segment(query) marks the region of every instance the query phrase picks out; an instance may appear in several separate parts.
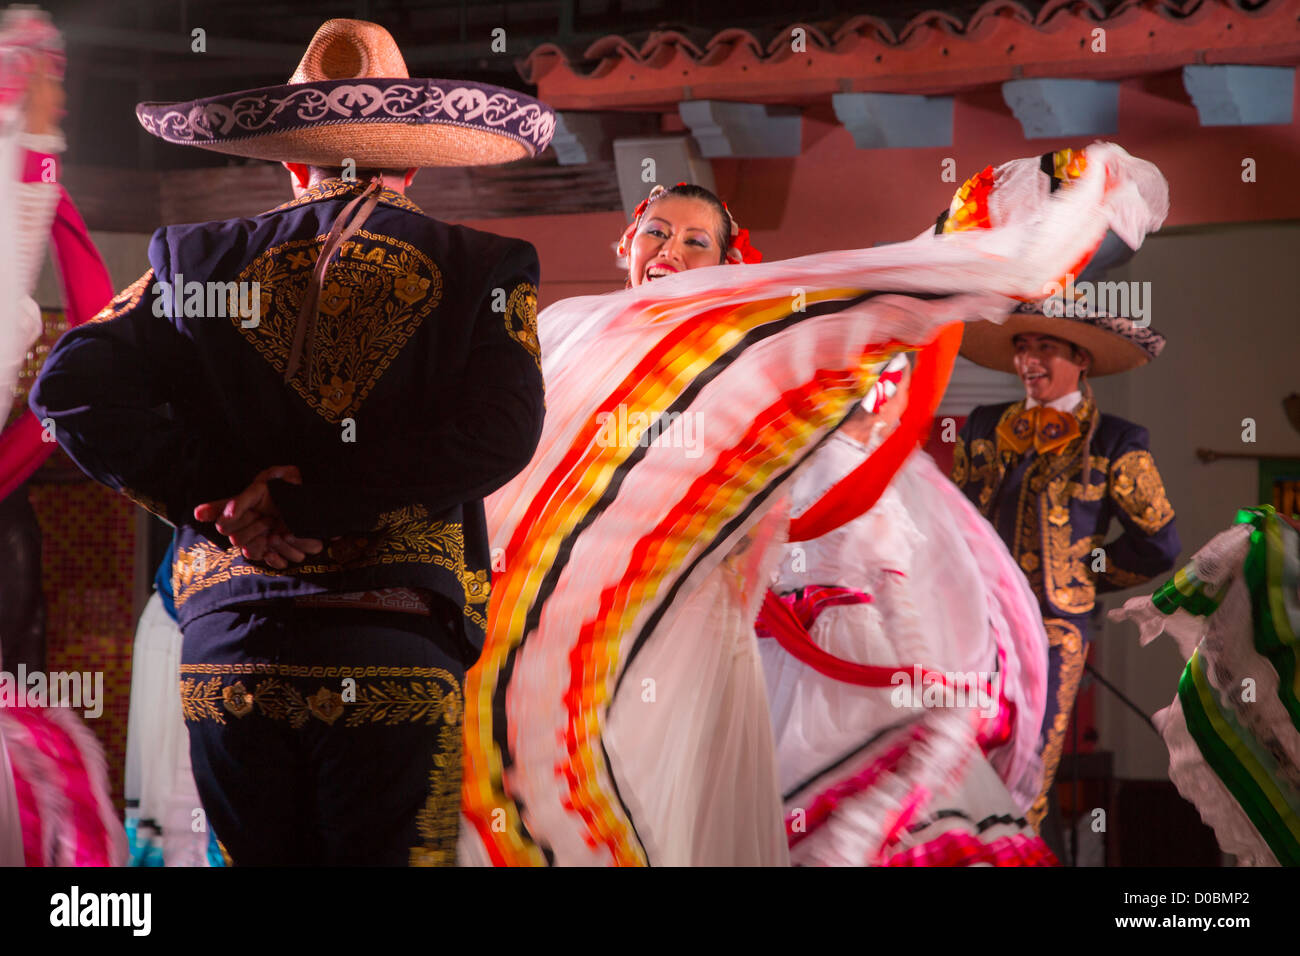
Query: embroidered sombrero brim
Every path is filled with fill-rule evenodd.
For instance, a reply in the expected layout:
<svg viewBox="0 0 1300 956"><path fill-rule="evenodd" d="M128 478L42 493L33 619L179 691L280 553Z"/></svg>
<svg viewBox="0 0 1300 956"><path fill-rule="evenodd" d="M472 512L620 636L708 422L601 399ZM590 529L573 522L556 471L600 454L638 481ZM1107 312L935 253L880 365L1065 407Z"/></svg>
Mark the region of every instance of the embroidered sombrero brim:
<svg viewBox="0 0 1300 956"><path fill-rule="evenodd" d="M485 165L535 156L547 147L554 133L555 117L549 108L531 97L491 85L459 81L395 78L365 78L286 84L184 102L138 104L136 115L145 130L169 142L250 158L336 167L351 159L360 169Z"/></svg>
<svg viewBox="0 0 1300 956"><path fill-rule="evenodd" d="M137 104L136 115L145 130L169 142L250 158L339 168L351 161L359 169L405 169L410 167L487 165L535 156L547 147L556 128L553 110L531 97L496 86L465 81L412 79L395 40L383 26L366 21L334 18L321 24L287 84L181 102Z"/></svg>
<svg viewBox="0 0 1300 956"><path fill-rule="evenodd" d="M1030 333L1054 336L1086 349L1092 357L1089 378L1124 372L1148 363L1160 354L1165 344L1165 337L1148 326L1141 326L1126 318L1098 314L1070 317L1044 315L1039 304L1021 306L1001 323L985 321L970 323L965 327L960 354L978 365L1014 374L1015 335Z"/></svg>

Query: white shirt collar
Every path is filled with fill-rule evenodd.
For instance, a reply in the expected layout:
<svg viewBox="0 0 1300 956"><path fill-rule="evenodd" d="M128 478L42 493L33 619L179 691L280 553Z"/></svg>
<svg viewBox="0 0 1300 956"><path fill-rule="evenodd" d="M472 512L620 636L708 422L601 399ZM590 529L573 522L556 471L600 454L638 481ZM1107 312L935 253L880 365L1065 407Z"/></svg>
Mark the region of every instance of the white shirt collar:
<svg viewBox="0 0 1300 956"><path fill-rule="evenodd" d="M1082 401L1081 391L1077 389L1047 403L1047 406L1065 413L1072 413ZM1036 399L1026 398L1025 408L1033 408L1041 404Z"/></svg>

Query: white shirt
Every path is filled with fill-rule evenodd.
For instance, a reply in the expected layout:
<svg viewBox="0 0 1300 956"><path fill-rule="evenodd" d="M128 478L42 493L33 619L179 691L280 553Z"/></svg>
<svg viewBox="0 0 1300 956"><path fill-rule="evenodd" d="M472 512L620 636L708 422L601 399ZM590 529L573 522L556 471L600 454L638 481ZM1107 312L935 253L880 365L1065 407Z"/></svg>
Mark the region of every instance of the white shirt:
<svg viewBox="0 0 1300 956"><path fill-rule="evenodd" d="M1047 403L1047 407L1066 413L1072 413L1082 401L1081 391L1077 389ZM1027 398L1025 408L1036 408L1041 403L1033 398Z"/></svg>

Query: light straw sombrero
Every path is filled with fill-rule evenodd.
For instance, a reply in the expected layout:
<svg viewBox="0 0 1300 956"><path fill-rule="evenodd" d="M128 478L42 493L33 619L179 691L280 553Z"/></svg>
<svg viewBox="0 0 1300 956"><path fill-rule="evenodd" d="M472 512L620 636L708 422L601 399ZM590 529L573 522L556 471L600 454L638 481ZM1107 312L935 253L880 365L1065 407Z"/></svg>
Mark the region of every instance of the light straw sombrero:
<svg viewBox="0 0 1300 956"><path fill-rule="evenodd" d="M535 156L549 144L556 124L553 110L531 97L496 86L464 81L410 78L397 44L385 28L366 21L334 18L320 26L287 84L174 103L141 103L135 108L140 123L148 132L167 141L244 157L338 168L351 159L359 169L486 165Z"/></svg>
<svg viewBox="0 0 1300 956"><path fill-rule="evenodd" d="M1081 302L1058 299L1056 304L1069 307L1066 315L1045 312L1048 300L1021 304L1002 322L978 321L966 325L959 354L979 365L1014 374L1015 336L1027 333L1050 335L1086 349L1093 356L1088 375L1092 378L1131 370L1158 357L1167 340L1158 332L1131 319L1084 306ZM987 168L957 189L950 207L939 216L934 231L939 234L999 226L1017 218L1037 215L1053 192L1082 173L1087 151L1066 149ZM1148 162L1123 154L1112 179L1117 185L1106 198L1111 227L1101 246L1080 266L1074 284L1095 283L1104 272L1130 259L1147 234L1160 226L1168 211L1167 184L1157 168Z"/></svg>
<svg viewBox="0 0 1300 956"><path fill-rule="evenodd" d="M1001 323L985 321L969 323L965 329L960 354L979 365L1014 374L1015 337L1020 334L1035 333L1062 339L1087 350L1092 358L1088 373L1091 378L1124 372L1148 363L1160 354L1165 344L1165 337L1150 327L1141 326L1126 318L1094 312L1070 317L1044 315L1041 303L1023 303Z"/></svg>

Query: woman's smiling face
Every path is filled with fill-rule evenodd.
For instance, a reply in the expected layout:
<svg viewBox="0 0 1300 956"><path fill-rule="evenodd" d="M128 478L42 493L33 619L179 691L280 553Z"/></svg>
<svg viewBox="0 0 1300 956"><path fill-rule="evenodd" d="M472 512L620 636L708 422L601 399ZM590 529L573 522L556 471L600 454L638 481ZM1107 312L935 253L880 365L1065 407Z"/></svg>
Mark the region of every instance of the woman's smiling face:
<svg viewBox="0 0 1300 956"><path fill-rule="evenodd" d="M716 210L705 201L691 197L665 196L648 207L632 241L629 257L629 278L633 287L658 278L694 268L722 264L726 247L719 245L722 235L720 218Z"/></svg>

